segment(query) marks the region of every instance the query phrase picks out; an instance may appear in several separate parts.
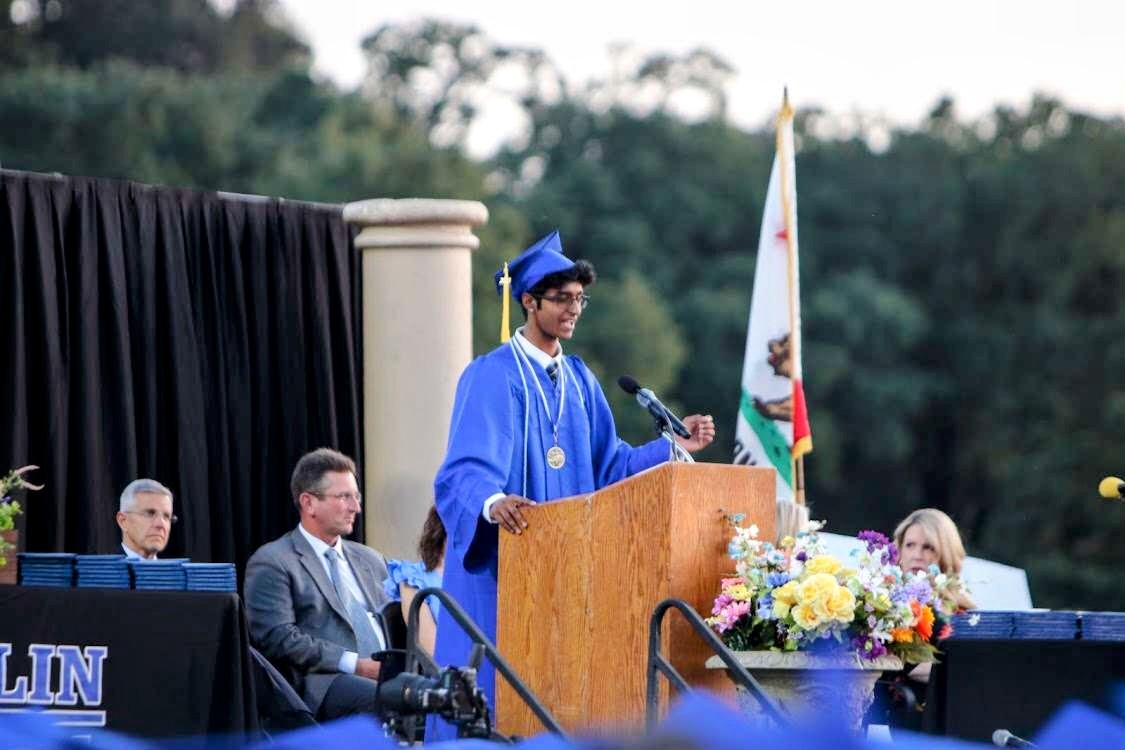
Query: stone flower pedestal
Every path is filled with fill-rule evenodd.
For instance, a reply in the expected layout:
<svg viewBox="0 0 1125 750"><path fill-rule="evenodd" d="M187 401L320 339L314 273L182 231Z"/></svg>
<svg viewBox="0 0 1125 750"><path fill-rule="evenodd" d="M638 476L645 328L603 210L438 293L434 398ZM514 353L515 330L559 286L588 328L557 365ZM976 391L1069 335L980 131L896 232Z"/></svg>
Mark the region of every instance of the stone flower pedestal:
<svg viewBox="0 0 1125 750"><path fill-rule="evenodd" d="M803 652L741 651L733 654L782 709L798 720L803 716L815 715L821 717L836 714L857 734L861 731L863 716L872 703L875 683L884 671L894 671L903 669L903 662L895 656L884 656L872 661L862 660L854 654L816 655ZM757 699L739 686L738 691L738 705L752 720L764 723L771 721L761 711ZM709 669L726 669L720 658L714 655L705 663Z"/></svg>

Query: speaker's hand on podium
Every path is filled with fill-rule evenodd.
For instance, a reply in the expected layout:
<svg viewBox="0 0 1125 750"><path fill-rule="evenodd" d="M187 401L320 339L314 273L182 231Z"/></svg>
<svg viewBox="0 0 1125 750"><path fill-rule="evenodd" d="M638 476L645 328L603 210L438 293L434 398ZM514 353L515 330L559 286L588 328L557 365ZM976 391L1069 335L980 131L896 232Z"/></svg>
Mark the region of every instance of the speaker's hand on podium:
<svg viewBox="0 0 1125 750"><path fill-rule="evenodd" d="M694 414L683 418L683 424L690 432L692 436L689 440L681 437L676 438L677 442L685 449L690 452L695 452L703 449L713 441L716 435L715 423L711 415Z"/></svg>
<svg viewBox="0 0 1125 750"><path fill-rule="evenodd" d="M499 524L508 531L515 534L521 534L528 526L526 519L520 511L520 507L535 506L535 502L518 495L509 495L495 502L490 509L490 515L493 521Z"/></svg>

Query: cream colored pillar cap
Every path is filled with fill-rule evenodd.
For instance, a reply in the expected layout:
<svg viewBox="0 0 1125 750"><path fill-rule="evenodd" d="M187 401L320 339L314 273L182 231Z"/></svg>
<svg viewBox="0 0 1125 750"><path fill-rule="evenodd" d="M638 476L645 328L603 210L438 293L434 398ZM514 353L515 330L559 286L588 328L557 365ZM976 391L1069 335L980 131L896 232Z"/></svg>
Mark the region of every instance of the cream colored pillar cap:
<svg viewBox="0 0 1125 750"><path fill-rule="evenodd" d="M369 228L378 228L376 232L363 231L355 240L358 248L413 248L458 246L473 249L479 248L479 240L471 231L471 227L487 223L489 212L485 205L476 201L410 198L406 199L372 199L345 204L343 214L345 221Z"/></svg>

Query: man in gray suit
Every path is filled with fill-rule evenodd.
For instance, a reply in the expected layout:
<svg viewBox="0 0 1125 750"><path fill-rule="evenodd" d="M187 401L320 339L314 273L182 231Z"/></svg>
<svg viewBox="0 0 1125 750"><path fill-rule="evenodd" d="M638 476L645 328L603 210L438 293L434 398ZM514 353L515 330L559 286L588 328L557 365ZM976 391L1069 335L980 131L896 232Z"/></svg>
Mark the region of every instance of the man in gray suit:
<svg viewBox="0 0 1125 750"><path fill-rule="evenodd" d="M301 516L298 528L258 549L247 564L244 590L252 641L257 648L287 676L318 719L325 720L354 713L375 711L377 682L381 664L370 657L387 646L387 631L380 612L389 601L381 586L388 573L383 557L369 547L341 538L352 531L362 503L353 460L336 451L323 447L300 458L291 477L291 494Z"/></svg>

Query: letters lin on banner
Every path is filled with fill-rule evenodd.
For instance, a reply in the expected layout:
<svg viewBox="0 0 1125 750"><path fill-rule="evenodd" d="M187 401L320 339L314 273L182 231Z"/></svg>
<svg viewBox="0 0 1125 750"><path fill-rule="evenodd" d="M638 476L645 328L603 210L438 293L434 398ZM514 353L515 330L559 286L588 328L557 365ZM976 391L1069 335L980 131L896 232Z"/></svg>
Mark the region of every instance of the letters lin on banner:
<svg viewBox="0 0 1125 750"><path fill-rule="evenodd" d="M13 649L12 643L0 643L0 715L33 711L39 711L51 717L56 724L75 727L104 727L106 723L106 710L98 708L103 702L103 666L108 657L108 646L83 646L60 644L29 644L27 654L30 658L30 674L10 676L8 666Z"/></svg>

